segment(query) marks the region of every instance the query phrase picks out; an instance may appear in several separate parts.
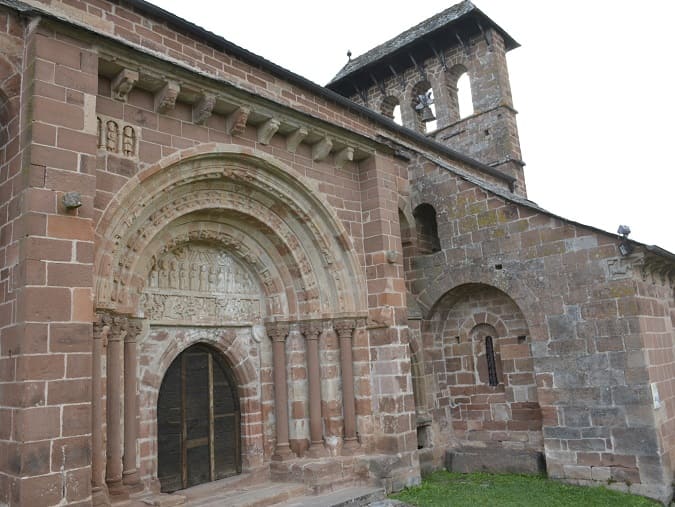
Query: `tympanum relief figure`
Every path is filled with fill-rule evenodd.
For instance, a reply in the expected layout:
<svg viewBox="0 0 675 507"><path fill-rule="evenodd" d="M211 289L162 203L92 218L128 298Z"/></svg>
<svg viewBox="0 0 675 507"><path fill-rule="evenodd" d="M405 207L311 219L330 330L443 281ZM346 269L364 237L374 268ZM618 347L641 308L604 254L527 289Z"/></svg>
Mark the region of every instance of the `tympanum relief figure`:
<svg viewBox="0 0 675 507"><path fill-rule="evenodd" d="M247 322L259 320L261 308L261 290L256 280L247 269L224 250L213 245L197 243L184 245L162 254L153 260L147 279L147 285L142 298L145 317L151 320L162 321L187 321L199 323Z"/></svg>

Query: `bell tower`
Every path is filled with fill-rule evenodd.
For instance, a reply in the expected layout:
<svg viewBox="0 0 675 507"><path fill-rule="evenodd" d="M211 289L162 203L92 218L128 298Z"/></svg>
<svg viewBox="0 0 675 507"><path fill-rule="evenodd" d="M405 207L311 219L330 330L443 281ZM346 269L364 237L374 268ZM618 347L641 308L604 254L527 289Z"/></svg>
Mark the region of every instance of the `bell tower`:
<svg viewBox="0 0 675 507"><path fill-rule="evenodd" d="M517 179L515 192L526 195L521 153L505 54L519 45L513 38L474 5L467 0L449 8L356 58L351 59L326 87L386 116L402 125L511 176ZM469 105L468 112L460 106Z"/></svg>

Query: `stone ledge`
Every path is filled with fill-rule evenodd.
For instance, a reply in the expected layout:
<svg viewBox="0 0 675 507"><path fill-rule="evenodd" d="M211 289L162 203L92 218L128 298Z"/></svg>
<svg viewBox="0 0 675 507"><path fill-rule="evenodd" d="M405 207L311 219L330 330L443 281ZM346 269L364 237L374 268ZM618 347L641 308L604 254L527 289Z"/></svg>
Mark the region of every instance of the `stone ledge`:
<svg viewBox="0 0 675 507"><path fill-rule="evenodd" d="M544 454L539 451L518 450L497 448L479 448L461 447L445 451L445 466L448 471L465 473L478 472L509 473L537 474L546 472L546 466Z"/></svg>

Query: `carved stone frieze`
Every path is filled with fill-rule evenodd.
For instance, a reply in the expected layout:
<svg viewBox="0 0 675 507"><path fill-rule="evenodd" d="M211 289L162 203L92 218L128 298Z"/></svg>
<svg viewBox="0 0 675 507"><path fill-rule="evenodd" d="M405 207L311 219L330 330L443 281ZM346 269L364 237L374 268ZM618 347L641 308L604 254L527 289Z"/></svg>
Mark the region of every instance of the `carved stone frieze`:
<svg viewBox="0 0 675 507"><path fill-rule="evenodd" d="M97 116L97 129L98 149L105 152L130 158L136 157L138 153L138 137L135 129L132 125L123 123L118 120L101 116Z"/></svg>
<svg viewBox="0 0 675 507"><path fill-rule="evenodd" d="M261 290L250 272L219 246L204 243L178 245L155 259L148 275L146 288L142 297L142 307L146 318L155 321L186 321L198 323L227 322L251 322L259 319L261 315Z"/></svg>
<svg viewBox="0 0 675 507"><path fill-rule="evenodd" d="M142 297L142 305L145 317L151 321L174 322L197 324L216 324L221 325L225 323L248 323L259 320L261 303L259 297L247 298L233 295L229 297L217 296L201 296L190 294L171 294L157 293L153 291L146 291Z"/></svg>

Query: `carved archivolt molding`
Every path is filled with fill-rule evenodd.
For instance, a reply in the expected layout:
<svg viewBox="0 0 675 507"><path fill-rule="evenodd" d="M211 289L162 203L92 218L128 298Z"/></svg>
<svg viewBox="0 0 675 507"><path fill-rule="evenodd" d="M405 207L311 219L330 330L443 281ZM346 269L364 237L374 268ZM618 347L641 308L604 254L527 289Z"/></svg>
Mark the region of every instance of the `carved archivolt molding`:
<svg viewBox="0 0 675 507"><path fill-rule="evenodd" d="M274 247L267 254L267 261L284 264L283 270L292 274L293 283L303 290L297 296L300 302L316 299L317 303L305 307L302 311L317 315L353 312L364 306L365 300L363 276L344 229L330 210L313 194L313 190L292 176L287 168L274 166L267 160L244 153L217 153L187 159L162 169L157 167L133 178L120 192L97 226L98 246L96 260L97 290L97 307L114 308L133 314L141 313L141 293L147 288L146 294L153 293L148 256L151 244L177 245L172 232L175 224L197 215L205 215L213 224L233 222L241 232L228 238L220 237L235 253L235 257L249 267L261 284L265 286L265 268L243 240L245 236L272 236ZM190 311L200 312L207 306L210 312L219 305L210 301ZM152 311L159 311L160 305L146 295L143 304L153 301ZM165 294L161 299L180 306L175 294L170 298ZM260 243L259 239L248 243Z"/></svg>

